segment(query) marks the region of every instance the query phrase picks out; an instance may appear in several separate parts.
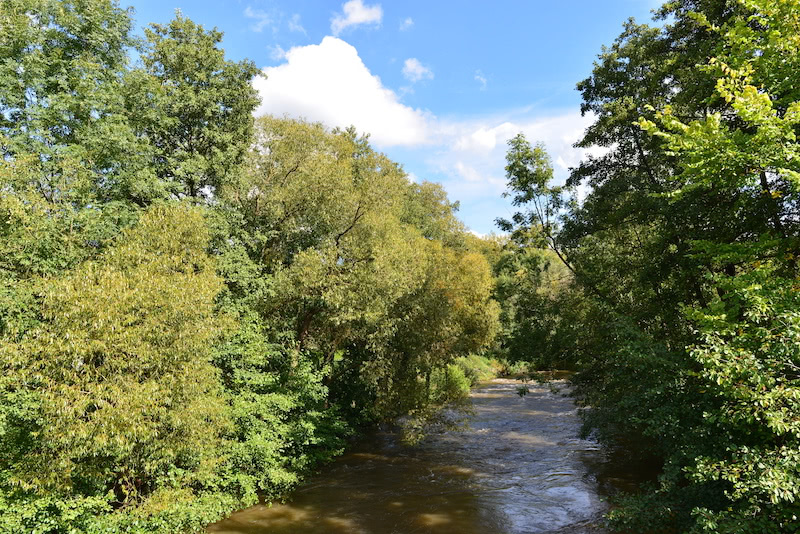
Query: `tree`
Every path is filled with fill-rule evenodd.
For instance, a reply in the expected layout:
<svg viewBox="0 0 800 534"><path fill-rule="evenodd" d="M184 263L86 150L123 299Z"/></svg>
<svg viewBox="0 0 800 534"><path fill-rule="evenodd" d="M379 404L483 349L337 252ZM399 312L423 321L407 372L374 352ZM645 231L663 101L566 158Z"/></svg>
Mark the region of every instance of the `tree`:
<svg viewBox="0 0 800 534"><path fill-rule="evenodd" d="M155 147L155 170L160 179L170 185L174 193L191 197L208 196L230 180L244 159L253 133L253 112L260 100L250 81L260 73L252 61L233 62L225 59L224 51L218 47L223 34L215 29L208 31L178 13L168 25L151 24L145 31L147 42L142 56L145 72L153 79L140 82L151 91L156 113L142 121L143 133Z"/></svg>
<svg viewBox="0 0 800 534"><path fill-rule="evenodd" d="M201 210L184 206L156 206L147 211L137 226L125 231L116 244L100 257L60 276L38 279L33 290L41 301L41 322L17 341L5 340L0 345L0 361L3 369L0 449L4 453L2 498L29 503L8 508L22 514L21 525L30 530L45 519L37 513L58 515L49 504L40 508L36 499L62 498L127 507L174 488L203 488L219 463L218 446L227 421L215 370L209 362L210 348L223 326L214 313L214 298L222 287L212 259L205 253L208 240Z"/></svg>
<svg viewBox="0 0 800 534"><path fill-rule="evenodd" d="M764 532L783 532L791 529L798 512L800 434L795 415L800 407L800 378L798 374L796 293L798 226L796 210L800 179L798 132L800 128L800 94L797 90L800 44L799 3L758 0L739 2L743 12L720 25L713 24L702 12L693 15L708 32L720 35L725 46L703 68L716 76L716 91L731 108L694 121L683 121L668 106L656 115L656 121L640 120L641 128L663 139L681 166L674 202L706 190L727 191L743 199L735 212L728 211L731 218L748 209L753 215L755 231L733 242L720 242L712 238L696 241L692 248L710 264L728 267L712 276L717 290L706 306L686 309L687 317L698 330L698 340L689 348L709 391L720 404L704 414L702 424L711 440L686 468L693 482L718 484L726 489L727 509L700 502L694 512L698 522L705 530L726 531L743 527Z"/></svg>
<svg viewBox="0 0 800 534"><path fill-rule="evenodd" d="M467 251L465 232L453 215L454 208L438 186L410 183L398 165L372 149L353 129L328 131L320 124L266 117L257 120L256 139L245 174L226 188L224 198L241 217L240 242L257 269L271 280L270 289L256 306L263 321L282 333L290 332L296 347L316 358L319 372L330 373L326 380L331 400L344 407L356 406L362 416L387 418L427 400L414 394L420 378L447 366L455 355L482 347L495 333L496 311L490 301L490 272L483 258Z"/></svg>
<svg viewBox="0 0 800 534"><path fill-rule="evenodd" d="M591 189L582 205L568 205L556 237L575 274L575 281L584 289L580 314L560 313L561 317L580 320L581 337L562 336L572 343L579 397L592 407L584 421L605 441L639 441L665 463L656 488L626 499L612 513L613 524L622 530L645 531L656 522L680 532L793 532L797 511L797 436L793 416L797 409L794 297L797 236L797 79L798 7L796 2L749 1L713 2L687 0L665 4L657 15L667 21L661 29L628 23L619 39L602 53L590 77L578 85L584 96L583 110L597 116L578 146L604 145L608 152L585 162L571 172L569 187L587 180ZM519 198L535 208L518 216L519 232L548 230L548 213L537 202L547 190L536 174L532 149L518 143L509 151L509 161L521 162L509 176ZM538 308L522 314L530 322Z"/></svg>
<svg viewBox="0 0 800 534"><path fill-rule="evenodd" d="M497 223L502 230L508 232L514 231L511 238L527 245L536 238L536 244L552 251L569 270L574 271L559 240L559 220L563 215L563 211L569 204L565 197L569 192L566 188L552 185L553 173L552 164L543 144L531 145L521 133L508 141L509 149L506 155L506 175L508 179L508 187L513 193L512 206L525 208L514 214L511 221L498 218ZM503 196L512 196L507 191Z"/></svg>
<svg viewBox="0 0 800 534"><path fill-rule="evenodd" d="M119 198L133 191L148 192L149 199L157 188L154 174L148 171L149 157L148 143L136 135L128 120L129 114L125 99L125 78L128 62L127 50L136 43L131 36L131 15L112 0L93 0L86 2L59 2L48 0L5 0L0 5L3 33L0 43L0 141L5 161L33 156L40 170L37 180L28 185L50 202L64 198L77 206Z"/></svg>

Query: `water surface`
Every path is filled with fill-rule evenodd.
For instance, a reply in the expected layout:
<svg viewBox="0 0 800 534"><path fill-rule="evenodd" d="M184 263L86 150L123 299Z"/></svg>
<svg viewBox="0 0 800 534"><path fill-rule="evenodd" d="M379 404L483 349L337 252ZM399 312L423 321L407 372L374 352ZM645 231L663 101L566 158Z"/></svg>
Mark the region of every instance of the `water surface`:
<svg viewBox="0 0 800 534"><path fill-rule="evenodd" d="M466 429L432 434L416 447L404 447L393 433L377 432L362 439L352 450L328 466L292 494L290 502L269 506L259 505L238 512L208 528L210 534L317 534L506 533L510 534L537 533L583 534L603 532L598 525L607 505L601 496L607 491L608 481L598 482L598 472L608 471L606 456L596 443L578 438L580 424L573 400L545 385L531 385L529 393L521 398L517 393L518 381L498 379L477 388L471 394L474 412ZM554 386L565 388L564 381L555 381ZM619 476L619 484L625 484L627 477Z"/></svg>

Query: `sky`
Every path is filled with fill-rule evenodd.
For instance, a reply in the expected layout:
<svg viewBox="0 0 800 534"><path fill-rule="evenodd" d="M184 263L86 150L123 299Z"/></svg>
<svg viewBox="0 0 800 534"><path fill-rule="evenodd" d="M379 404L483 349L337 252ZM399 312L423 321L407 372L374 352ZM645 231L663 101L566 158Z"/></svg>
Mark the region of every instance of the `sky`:
<svg viewBox="0 0 800 534"><path fill-rule="evenodd" d="M647 23L661 2L654 0L496 0L490 1L272 0L232 0L228 1L184 0L122 0L122 5L132 5L138 29L150 23L168 23L177 9L197 23L224 31L222 46L230 60L252 59L265 75L253 81L263 100L255 114L288 115L340 127L355 126L360 133L368 133L373 146L403 166L411 180L442 183L451 201L460 202L459 218L479 236L498 231L494 219L510 217L514 209L502 195L506 189L505 156L508 139L521 132L532 142L544 142L553 161L556 182L563 182L573 166L594 149L577 149L573 147L593 118L580 113L581 98L575 84L589 76L603 45L610 45L622 30L622 25L630 16Z"/></svg>

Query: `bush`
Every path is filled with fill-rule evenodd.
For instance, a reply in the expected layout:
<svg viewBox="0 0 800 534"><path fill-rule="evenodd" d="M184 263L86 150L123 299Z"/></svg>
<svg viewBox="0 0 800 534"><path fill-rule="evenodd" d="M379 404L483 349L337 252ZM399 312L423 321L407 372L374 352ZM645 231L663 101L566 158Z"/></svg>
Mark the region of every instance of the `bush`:
<svg viewBox="0 0 800 534"><path fill-rule="evenodd" d="M446 368L434 370L431 376L431 400L434 405L442 405L450 403L458 403L463 401L468 397L471 383L460 366L453 364L449 364Z"/></svg>
<svg viewBox="0 0 800 534"><path fill-rule="evenodd" d="M517 378L527 377L531 372L531 368L532 366L530 362L521 361L509 362L505 360L499 362L500 368L497 376Z"/></svg>
<svg viewBox="0 0 800 534"><path fill-rule="evenodd" d="M503 369L503 365L500 361L483 356L474 354L470 354L467 356L458 358L454 360L454 365L458 366L469 381L471 386L474 386L480 382L489 380L498 376Z"/></svg>

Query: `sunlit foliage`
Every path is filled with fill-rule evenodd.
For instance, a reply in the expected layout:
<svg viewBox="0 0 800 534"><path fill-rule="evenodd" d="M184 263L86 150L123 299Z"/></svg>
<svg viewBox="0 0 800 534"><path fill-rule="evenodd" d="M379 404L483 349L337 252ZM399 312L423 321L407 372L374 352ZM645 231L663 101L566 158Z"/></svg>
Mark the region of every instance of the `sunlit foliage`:
<svg viewBox="0 0 800 534"><path fill-rule="evenodd" d="M344 450L345 438L366 424L392 420L409 412L432 414L446 403L464 400L470 383L453 359L489 347L497 327L497 305L491 300L492 276L487 262L454 214L457 208L435 183L411 184L402 169L352 129L331 131L318 124L271 117L251 117L258 102L250 80L258 73L252 63L226 61L217 29L207 30L179 14L167 25L150 25L143 40L133 39L130 15L113 1L3 0L0 5L0 283L0 527L2 533L196 532L238 507L282 497L319 464ZM137 67L129 65L131 46L139 53Z"/></svg>

